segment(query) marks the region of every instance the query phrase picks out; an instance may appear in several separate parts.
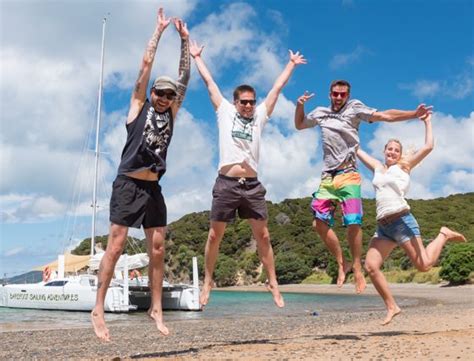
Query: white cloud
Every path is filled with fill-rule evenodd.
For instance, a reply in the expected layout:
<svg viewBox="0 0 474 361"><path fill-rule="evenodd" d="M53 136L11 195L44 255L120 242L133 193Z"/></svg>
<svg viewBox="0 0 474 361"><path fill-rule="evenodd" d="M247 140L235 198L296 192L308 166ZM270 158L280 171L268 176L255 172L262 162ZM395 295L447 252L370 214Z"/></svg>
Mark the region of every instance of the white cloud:
<svg viewBox="0 0 474 361"><path fill-rule="evenodd" d="M2 222L10 223L40 222L49 220L65 210L64 206L58 202L51 196L44 196L30 195L26 196L14 195L8 195L4 198L10 198L9 207L7 206L2 211ZM2 198L2 209L5 205ZM12 202L13 198L16 200Z"/></svg>
<svg viewBox="0 0 474 361"><path fill-rule="evenodd" d="M451 181L444 186L442 190L444 194L451 194L472 192L474 188L474 174L472 166L470 171L464 170L458 170L449 172L445 177Z"/></svg>
<svg viewBox="0 0 474 361"><path fill-rule="evenodd" d="M14 256L18 254L20 254L24 251L24 247L15 247L5 252L4 255L5 257L9 257Z"/></svg>
<svg viewBox="0 0 474 361"><path fill-rule="evenodd" d="M440 93L442 86L438 81L419 80L412 84L401 84L400 87L402 89L407 89L411 91L411 94L419 99L423 99L433 97Z"/></svg>
<svg viewBox="0 0 474 361"><path fill-rule="evenodd" d="M221 12L211 14L200 24L192 28L192 36L200 45L204 45L203 57L217 83L222 74L229 69L237 73L237 77L233 80L234 85L228 89L221 89L225 95L231 94L231 89L240 83L247 83L254 84L258 90L262 90L266 95L277 76L281 71L288 58L287 54L280 55L281 45L279 37L263 32L258 26L258 15L250 5L243 3L234 3L222 8ZM234 66L244 60L244 66ZM282 18L278 17L276 21L281 25ZM276 15L274 11L271 16L274 20Z"/></svg>
<svg viewBox="0 0 474 361"><path fill-rule="evenodd" d="M450 83L445 86L445 94L455 99L463 99L469 96L473 97L474 83L472 76L472 70L471 73L467 72L458 76Z"/></svg>
<svg viewBox="0 0 474 361"><path fill-rule="evenodd" d="M295 131L294 120L295 107L296 105L294 101L287 99L285 95L281 93L276 104L270 120L271 124L276 124L281 127L285 130Z"/></svg>
<svg viewBox="0 0 474 361"><path fill-rule="evenodd" d="M94 127L99 71L101 28L101 19L111 8L110 1L98 1L85 6L82 1L66 2L2 2L1 20L2 34L2 48L0 52L0 65L2 69L1 96L0 171L2 175L0 193L2 197L17 197L17 201L11 203L8 211L2 209L2 220L12 222L42 220L62 216L64 212L86 214L88 201L78 199L92 193L92 174L94 162L92 156ZM156 23L157 5L150 2L115 1L107 26L105 65L105 85L110 88L130 88L135 79L144 49ZM108 154L102 155L100 166L101 175L99 185L110 193L110 181L114 175L124 142L125 130L122 113L105 114L103 125L106 141L103 148ZM170 25L160 41L154 71L177 76L180 41L174 26ZM166 3L166 16L186 16L195 8L196 0ZM168 54L177 61L172 62L159 54ZM109 129L113 134L108 137Z"/></svg>
<svg viewBox="0 0 474 361"><path fill-rule="evenodd" d="M307 184L308 178L318 179L314 175L319 176L321 169L321 165L315 160L320 159L319 151L319 137L315 130L311 129L300 132L292 132L287 135L283 134L279 128L271 124L271 120L264 130L262 141L262 148L259 172L262 182L267 189L267 199L274 201L279 201L290 196L293 197L304 197L309 195L313 191L308 191L311 187L315 187L317 184Z"/></svg>
<svg viewBox="0 0 474 361"><path fill-rule="evenodd" d="M432 122L435 141L434 150L425 158L421 164L412 171L412 182L411 189L408 195L409 198L428 198L444 196L454 193L474 191L472 154L474 154L474 144L473 140L474 130L474 111L467 117L455 117L441 113L434 113ZM388 139L393 138L400 139L405 148L412 146L419 149L424 143L424 127L422 121L414 120L412 121L391 124L381 123L375 131L373 139L368 143L368 147L374 156L382 160L382 151Z"/></svg>
<svg viewBox="0 0 474 361"><path fill-rule="evenodd" d="M334 70L334 69L338 69L341 67L345 67L360 60L361 57L367 54L372 54L369 50L359 44L352 52L339 54L334 55L329 64L329 67Z"/></svg>
<svg viewBox="0 0 474 361"><path fill-rule="evenodd" d="M419 79L413 83L403 84L399 84L399 88L410 90L411 94L420 100L437 96L441 96L459 100L469 97L473 97L474 87L474 82L473 73L474 65L473 56L466 59L466 68L460 71L459 73L452 76L447 79L439 80L435 80Z"/></svg>
<svg viewBox="0 0 474 361"><path fill-rule="evenodd" d="M169 221L173 221L187 213L206 209L210 209L211 191L217 171L213 161L217 151L217 141L209 125L200 120L195 119L186 109L181 109L178 115L172 141L168 152L167 165L167 171L163 179L162 184L167 204Z"/></svg>

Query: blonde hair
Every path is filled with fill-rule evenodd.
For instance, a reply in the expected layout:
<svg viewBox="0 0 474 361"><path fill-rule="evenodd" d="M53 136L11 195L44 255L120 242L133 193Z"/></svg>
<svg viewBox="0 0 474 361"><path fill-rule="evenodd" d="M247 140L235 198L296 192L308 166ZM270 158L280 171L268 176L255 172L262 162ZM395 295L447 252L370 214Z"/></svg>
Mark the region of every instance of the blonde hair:
<svg viewBox="0 0 474 361"><path fill-rule="evenodd" d="M409 165L408 158L411 155L412 151L406 152L411 154L409 154L404 155L403 152L403 146L399 139L392 138L390 139L389 139L384 147L384 150L386 150L387 146L391 143L393 142L398 144L400 148L400 158L398 162L397 163L400 167L402 169L406 172L409 173L411 169Z"/></svg>
<svg viewBox="0 0 474 361"><path fill-rule="evenodd" d="M397 163L405 172L409 173L411 169L410 164L407 160L416 153L416 149L413 145L409 146L405 153L403 153L403 146L401 142L397 139L393 138L388 140L387 144L385 144L384 150L386 150L389 144L392 143L397 143L400 147L400 159Z"/></svg>

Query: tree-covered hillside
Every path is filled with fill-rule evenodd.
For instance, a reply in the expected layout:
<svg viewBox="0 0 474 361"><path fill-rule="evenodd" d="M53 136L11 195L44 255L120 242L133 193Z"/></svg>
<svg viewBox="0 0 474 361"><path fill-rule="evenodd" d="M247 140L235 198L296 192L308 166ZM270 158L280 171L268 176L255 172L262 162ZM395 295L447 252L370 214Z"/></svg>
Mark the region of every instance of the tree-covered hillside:
<svg viewBox="0 0 474 361"><path fill-rule="evenodd" d="M272 243L276 259L279 279L284 282L293 280L286 273L297 272L301 273L294 280L302 279L314 270L326 270L331 267L332 258L311 226L313 218L309 206L311 198L289 199L277 204L268 202L269 219L268 220ZM191 265L191 256L199 256L200 270L202 270L204 250L209 224L209 211L187 214L169 225L166 244L166 254L167 276L171 281L188 280L188 275ZM437 235L440 227L444 225L464 234L469 242L474 242L474 192L429 200L409 200L412 211L419 223L424 241L428 242ZM250 283L262 278L260 264L255 253L256 245L247 222L238 218L228 226L220 250L221 254L216 269L216 282L221 285L228 285L238 283ZM366 252L368 243L375 230L375 201L371 199L363 199L364 223L363 227L364 253ZM411 267L410 262L400 249L396 249L385 268L407 269ZM345 229L341 226L339 209L335 228L345 252L349 256L348 246L345 236ZM146 250L144 240L135 240L127 249L128 254ZM72 253L81 254L88 253L91 239L87 239ZM446 256L452 245L448 245L443 252L440 261ZM105 248L107 240L104 236L99 238Z"/></svg>

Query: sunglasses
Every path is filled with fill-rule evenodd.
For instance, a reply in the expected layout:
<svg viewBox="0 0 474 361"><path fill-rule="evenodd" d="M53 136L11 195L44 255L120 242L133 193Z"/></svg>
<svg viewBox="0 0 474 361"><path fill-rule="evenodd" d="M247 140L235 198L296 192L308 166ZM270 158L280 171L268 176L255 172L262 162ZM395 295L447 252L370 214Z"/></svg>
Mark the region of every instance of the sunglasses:
<svg viewBox="0 0 474 361"><path fill-rule="evenodd" d="M166 98L167 100L171 100L170 101L175 99L176 95L174 92L167 92L163 90L158 90L154 89L154 91L155 95L161 98L167 97Z"/></svg>
<svg viewBox="0 0 474 361"><path fill-rule="evenodd" d="M255 99L247 100L240 99L239 101L240 105L246 106L245 105L249 104L253 106L256 104L256 100Z"/></svg>
<svg viewBox="0 0 474 361"><path fill-rule="evenodd" d="M332 97L337 98L340 96L341 98L345 98L348 94L347 92L342 92L332 91L331 93Z"/></svg>

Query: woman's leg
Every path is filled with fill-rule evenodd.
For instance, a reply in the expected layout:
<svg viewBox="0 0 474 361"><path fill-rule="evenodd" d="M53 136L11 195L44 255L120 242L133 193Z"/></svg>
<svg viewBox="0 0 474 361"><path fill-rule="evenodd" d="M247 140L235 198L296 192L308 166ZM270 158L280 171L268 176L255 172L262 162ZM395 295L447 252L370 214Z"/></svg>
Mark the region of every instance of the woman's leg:
<svg viewBox="0 0 474 361"><path fill-rule="evenodd" d="M365 264L365 268L369 275L376 289L382 298L386 306L387 310L386 318L382 321L382 325L386 325L391 321L393 317L400 313L401 311L391 293L386 279L381 270L382 264L396 246L395 242L385 239L375 237L372 240L366 256Z"/></svg>
<svg viewBox="0 0 474 361"><path fill-rule="evenodd" d="M414 265L419 271L424 272L428 271L437 261L444 246L448 241L459 242L465 242L466 240L464 236L457 232L453 231L446 227L441 227L440 231L436 238L425 248L423 244L422 240L419 236L411 238L409 242L405 242L401 246L404 250Z"/></svg>

